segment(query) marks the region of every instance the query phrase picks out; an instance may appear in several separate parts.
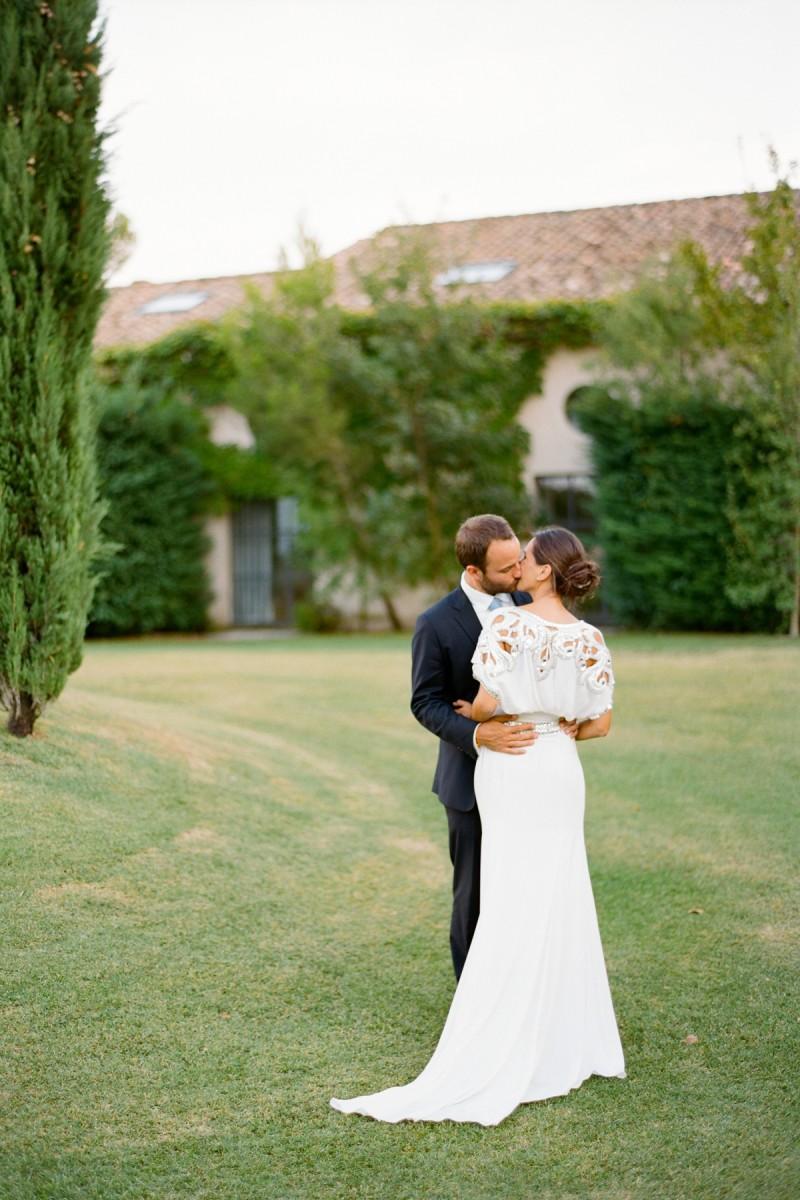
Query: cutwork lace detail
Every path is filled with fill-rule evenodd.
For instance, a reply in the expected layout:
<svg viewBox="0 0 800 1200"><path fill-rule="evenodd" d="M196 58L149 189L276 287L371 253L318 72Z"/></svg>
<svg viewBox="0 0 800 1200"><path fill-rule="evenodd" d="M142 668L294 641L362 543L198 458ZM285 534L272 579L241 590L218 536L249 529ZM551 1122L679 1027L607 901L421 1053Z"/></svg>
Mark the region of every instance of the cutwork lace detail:
<svg viewBox="0 0 800 1200"><path fill-rule="evenodd" d="M512 666L515 657L522 653L530 654L533 658L536 677L541 680L549 675L559 660L573 659L581 681L596 693L608 693L614 683L610 654L600 631L582 621L578 625L550 624L539 618L526 619L527 615L517 610L499 612L492 620L481 637L478 649L481 661L490 676L495 677ZM494 694L490 686L486 688Z"/></svg>

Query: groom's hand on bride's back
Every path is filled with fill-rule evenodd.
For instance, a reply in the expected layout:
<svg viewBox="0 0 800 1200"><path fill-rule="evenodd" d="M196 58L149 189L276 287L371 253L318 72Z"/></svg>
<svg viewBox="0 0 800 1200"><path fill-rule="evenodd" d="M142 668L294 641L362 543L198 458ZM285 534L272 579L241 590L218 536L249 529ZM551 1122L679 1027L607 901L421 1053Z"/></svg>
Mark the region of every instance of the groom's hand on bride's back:
<svg viewBox="0 0 800 1200"><path fill-rule="evenodd" d="M514 714L504 714L482 722L478 727L476 737L477 744L497 752L520 755L525 753L526 748L532 744L538 736L532 723L509 724L518 720Z"/></svg>

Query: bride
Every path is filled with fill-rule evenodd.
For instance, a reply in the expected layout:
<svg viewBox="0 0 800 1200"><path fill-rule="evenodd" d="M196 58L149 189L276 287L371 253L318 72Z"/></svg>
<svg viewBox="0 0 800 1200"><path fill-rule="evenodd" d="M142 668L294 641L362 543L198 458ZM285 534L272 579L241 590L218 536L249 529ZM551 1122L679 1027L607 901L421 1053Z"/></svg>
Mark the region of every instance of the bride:
<svg viewBox="0 0 800 1200"><path fill-rule="evenodd" d="M482 722L501 712L535 723L537 738L525 752L512 756L481 747L475 772L475 789L483 832L478 923L439 1042L423 1072L410 1083L350 1099L331 1099L334 1108L388 1122L449 1120L496 1126L521 1103L565 1095L593 1074L626 1078L624 1058L608 982L584 843L584 775L575 742L605 736L610 728L614 681L610 655L600 630L573 615L565 603L586 598L596 588L600 574L577 538L566 529L550 528L537 532L525 548L520 589L532 594L531 604L489 612L471 663L480 687L474 702L457 701L459 712Z"/></svg>

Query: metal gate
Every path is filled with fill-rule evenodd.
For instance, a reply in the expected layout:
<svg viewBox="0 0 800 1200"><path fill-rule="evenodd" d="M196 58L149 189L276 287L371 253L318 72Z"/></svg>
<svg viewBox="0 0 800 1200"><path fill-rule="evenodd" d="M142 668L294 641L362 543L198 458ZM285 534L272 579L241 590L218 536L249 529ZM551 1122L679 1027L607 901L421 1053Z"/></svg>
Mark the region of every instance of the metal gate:
<svg viewBox="0 0 800 1200"><path fill-rule="evenodd" d="M233 515L233 619L236 626L253 626L271 624L274 620L273 585L273 505L266 503L249 503L241 506Z"/></svg>

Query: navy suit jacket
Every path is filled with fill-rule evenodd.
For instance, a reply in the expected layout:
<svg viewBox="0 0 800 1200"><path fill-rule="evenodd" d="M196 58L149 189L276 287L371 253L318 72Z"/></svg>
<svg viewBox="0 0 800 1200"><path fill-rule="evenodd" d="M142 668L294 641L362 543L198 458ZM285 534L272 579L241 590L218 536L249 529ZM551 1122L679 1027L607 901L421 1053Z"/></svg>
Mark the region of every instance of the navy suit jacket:
<svg viewBox="0 0 800 1200"><path fill-rule="evenodd" d="M473 744L475 722L455 712L451 703L458 699L473 700L479 686L472 674L471 661L482 626L464 590L459 586L423 613L417 620L412 642L412 684L411 711L421 724L440 739L438 759L432 789L446 807L466 812L475 806L473 775L477 756ZM515 592L511 594L515 605L530 603L530 596L525 592Z"/></svg>

